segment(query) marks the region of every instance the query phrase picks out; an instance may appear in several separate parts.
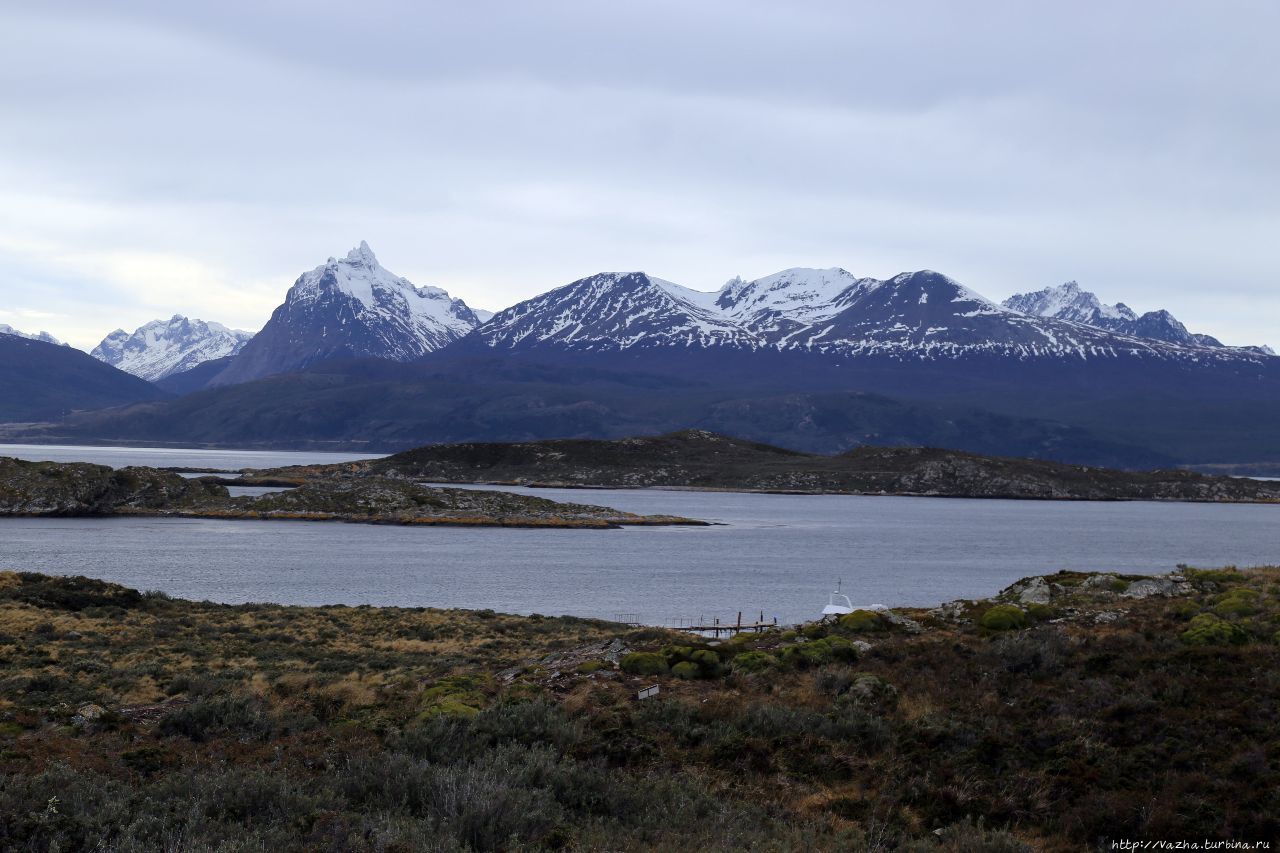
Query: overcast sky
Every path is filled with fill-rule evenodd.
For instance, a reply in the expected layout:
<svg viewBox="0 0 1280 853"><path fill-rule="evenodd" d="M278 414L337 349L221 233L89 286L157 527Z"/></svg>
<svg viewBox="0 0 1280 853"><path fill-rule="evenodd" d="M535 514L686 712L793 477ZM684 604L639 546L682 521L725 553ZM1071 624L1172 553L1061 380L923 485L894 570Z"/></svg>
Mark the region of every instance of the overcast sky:
<svg viewBox="0 0 1280 853"><path fill-rule="evenodd" d="M599 270L639 269L707 291L735 275L753 278L792 266L839 267L877 278L920 267L941 270L993 299L1074 279L1103 297L1143 311L1165 306L1191 327L1234 343L1280 343L1280 59L1280 3L1258 2L775 2L344 2L0 2L0 321L91 348L107 331L178 313L258 329L298 275L366 239L389 269L418 283L442 286L475 307L496 309Z"/></svg>

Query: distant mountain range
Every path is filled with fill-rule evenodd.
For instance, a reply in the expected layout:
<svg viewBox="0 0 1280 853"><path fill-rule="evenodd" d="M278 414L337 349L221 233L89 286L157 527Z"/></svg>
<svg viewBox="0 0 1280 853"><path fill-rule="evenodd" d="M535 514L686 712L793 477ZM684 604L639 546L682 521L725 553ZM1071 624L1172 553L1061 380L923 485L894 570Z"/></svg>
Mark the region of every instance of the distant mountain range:
<svg viewBox="0 0 1280 853"><path fill-rule="evenodd" d="M497 350L533 350L620 351L669 347L807 353L843 361L871 356L930 361L976 355L995 355L1017 359L1154 359L1191 362L1256 360L1269 354L1261 348L1230 348L1207 336L1193 336L1165 311L1138 316L1124 306L1107 307L1073 283L995 304L943 274L927 270L901 274L887 280L857 277L838 269L792 269L750 282L734 279L717 293L698 292L642 273L603 273L580 280L509 308L478 328L470 340Z"/></svg>
<svg viewBox="0 0 1280 853"><path fill-rule="evenodd" d="M212 360L237 355L254 335L252 332L230 329L220 324L174 315L169 321L157 320L141 326L131 334L119 328L110 334L89 354L126 372L155 383L174 374L185 372Z"/></svg>
<svg viewBox="0 0 1280 853"><path fill-rule="evenodd" d="M35 340L57 345L62 343L47 332L43 331L36 333L27 333L16 329L4 323L0 323L0 335L9 335L31 340Z"/></svg>
<svg viewBox="0 0 1280 853"><path fill-rule="evenodd" d="M1163 310L1139 315L1123 304L1106 305L1073 282L995 303L945 275L925 269L877 280L840 269L792 269L751 281L733 279L716 292L699 292L641 272L598 273L487 316L437 288L419 287L383 268L367 244L300 276L265 328L246 342L229 329L180 317L109 337L94 353L148 376L180 399L74 416L53 431L77 439L395 448L437 441L515 441L556 437L614 437L698 427L813 452L832 453L862 444L937 444L962 450L1121 466L1279 460L1280 361L1264 347L1231 347L1194 332Z"/></svg>

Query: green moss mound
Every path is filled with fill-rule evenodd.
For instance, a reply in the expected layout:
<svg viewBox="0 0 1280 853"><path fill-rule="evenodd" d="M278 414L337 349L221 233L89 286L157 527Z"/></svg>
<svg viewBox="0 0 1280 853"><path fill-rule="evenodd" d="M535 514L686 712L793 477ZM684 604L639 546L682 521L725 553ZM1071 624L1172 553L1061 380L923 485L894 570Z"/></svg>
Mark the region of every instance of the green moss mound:
<svg viewBox="0 0 1280 853"><path fill-rule="evenodd" d="M701 678L702 674L700 669L697 664L689 661L684 661L675 664L671 669L671 674L679 678L690 680Z"/></svg>
<svg viewBox="0 0 1280 853"><path fill-rule="evenodd" d="M1018 630L1028 626L1028 615L1021 609L1013 605L996 605L986 611L980 618L980 626L992 631L999 631Z"/></svg>
<svg viewBox="0 0 1280 853"><path fill-rule="evenodd" d="M628 674L637 675L661 675L670 672L670 667L666 659L661 653L645 652L636 652L624 656L620 662L621 669Z"/></svg>
<svg viewBox="0 0 1280 853"><path fill-rule="evenodd" d="M1220 617L1225 618L1248 616L1257 612L1259 603L1261 597L1258 591L1245 587L1236 587L1216 597L1213 612Z"/></svg>
<svg viewBox="0 0 1280 853"><path fill-rule="evenodd" d="M854 633L867 633L887 630L888 624L881 614L868 610L856 610L838 618L838 625L842 630Z"/></svg>
<svg viewBox="0 0 1280 853"><path fill-rule="evenodd" d="M1181 641L1187 644L1198 646L1231 644L1236 645L1245 643L1248 638L1247 632L1240 626L1210 613L1203 613L1192 618L1186 631L1181 634Z"/></svg>
<svg viewBox="0 0 1280 853"><path fill-rule="evenodd" d="M777 666L779 662L775 656L763 651L750 651L737 655L732 662L734 672L757 673L767 671Z"/></svg>

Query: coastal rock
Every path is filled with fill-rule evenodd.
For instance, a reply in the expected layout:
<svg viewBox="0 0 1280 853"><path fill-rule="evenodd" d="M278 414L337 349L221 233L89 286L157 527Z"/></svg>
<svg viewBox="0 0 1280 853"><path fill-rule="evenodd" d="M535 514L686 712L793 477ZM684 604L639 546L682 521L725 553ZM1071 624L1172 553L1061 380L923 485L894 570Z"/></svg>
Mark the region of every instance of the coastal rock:
<svg viewBox="0 0 1280 853"><path fill-rule="evenodd" d="M1095 575L1084 580L1080 585L1081 589L1100 591L1114 591L1115 586L1121 581L1117 575L1109 573Z"/></svg>
<svg viewBox="0 0 1280 853"><path fill-rule="evenodd" d="M1046 605L1050 603L1052 596L1051 586L1041 577L1036 577L1030 579L1018 594L1018 600L1025 605L1037 604Z"/></svg>
<svg viewBox="0 0 1280 853"><path fill-rule="evenodd" d="M908 633L917 634L924 631L923 626L918 622L895 612L891 610L880 611L881 617L892 625L903 630Z"/></svg>
<svg viewBox="0 0 1280 853"><path fill-rule="evenodd" d="M1191 590L1191 583L1181 576L1161 576L1138 580L1131 583L1127 589L1120 596L1124 598L1143 599L1155 596L1169 597L1188 594Z"/></svg>
<svg viewBox="0 0 1280 853"><path fill-rule="evenodd" d="M928 611L928 615L940 619L963 624L972 621L965 617L972 603L965 600L953 600Z"/></svg>

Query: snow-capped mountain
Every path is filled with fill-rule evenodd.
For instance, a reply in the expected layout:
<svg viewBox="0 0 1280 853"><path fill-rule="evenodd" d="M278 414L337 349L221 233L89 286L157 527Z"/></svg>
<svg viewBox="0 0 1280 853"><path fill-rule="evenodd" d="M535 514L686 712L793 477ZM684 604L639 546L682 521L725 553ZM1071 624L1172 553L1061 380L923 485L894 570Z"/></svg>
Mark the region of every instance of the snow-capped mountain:
<svg viewBox="0 0 1280 853"><path fill-rule="evenodd" d="M882 283L873 278L859 278L840 268L822 269L793 268L749 282L737 278L730 280L716 295L715 304L726 316L769 341L782 342L792 333L837 314L862 295Z"/></svg>
<svg viewBox="0 0 1280 853"><path fill-rule="evenodd" d="M237 354L253 336L253 332L231 329L218 323L189 318L176 314L168 320L156 320L143 325L131 333L118 329L110 333L89 353L94 357L133 375L154 382L171 375L187 371L202 363Z"/></svg>
<svg viewBox="0 0 1280 853"><path fill-rule="evenodd" d="M61 342L45 331L41 331L37 333L27 333L16 329L4 323L0 323L0 334L4 334L11 335L31 340L35 340L57 345L61 345Z"/></svg>
<svg viewBox="0 0 1280 853"><path fill-rule="evenodd" d="M1105 305L1095 294L1081 289L1077 282L1070 281L1061 285L1030 293L1013 295L1002 303L1004 307L1030 316L1064 320L1110 331L1115 333L1191 347L1225 348L1221 342L1209 335L1191 333L1185 326L1166 310L1158 310L1139 315L1125 304ZM1243 347L1234 349L1270 353L1266 347Z"/></svg>
<svg viewBox="0 0 1280 853"><path fill-rule="evenodd" d="M317 362L335 358L378 358L406 362L448 345L477 327L481 321L464 302L435 287L419 287L383 268L366 242L362 242L343 258L334 258L299 277L262 331L258 333L210 384L216 385L232 384L300 369Z"/></svg>
<svg viewBox="0 0 1280 853"><path fill-rule="evenodd" d="M1056 287L1050 287L1031 293L1017 294L1005 300L1002 304L1009 309L1030 315L1063 320L1121 332L1138 319L1138 315L1124 303L1104 305L1095 294L1081 289L1076 281L1070 281Z"/></svg>
<svg viewBox="0 0 1280 853"><path fill-rule="evenodd" d="M474 335L492 349L556 348L595 351L664 347L709 348L808 353L839 359L873 356L915 360L951 358L977 354L1027 359L1159 358L1178 361L1255 358L1262 353L1238 348L1210 349L1164 312L1138 316L1123 306L1103 306L1090 294L1065 290L1018 302L1022 309L994 303L943 274L927 270L900 274L888 280L857 277L841 269L791 269L752 281L733 279L717 292L694 291L641 273L606 273L589 277L502 311ZM1116 320L1116 330L1094 324ZM1063 317L1039 315L1038 308Z"/></svg>
<svg viewBox="0 0 1280 853"><path fill-rule="evenodd" d="M758 337L723 314L715 305L716 294L694 291L640 272L602 273L579 280L499 312L475 333L490 348L564 347L587 351L672 346L695 347L736 347L753 348L763 343Z"/></svg>

